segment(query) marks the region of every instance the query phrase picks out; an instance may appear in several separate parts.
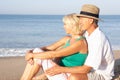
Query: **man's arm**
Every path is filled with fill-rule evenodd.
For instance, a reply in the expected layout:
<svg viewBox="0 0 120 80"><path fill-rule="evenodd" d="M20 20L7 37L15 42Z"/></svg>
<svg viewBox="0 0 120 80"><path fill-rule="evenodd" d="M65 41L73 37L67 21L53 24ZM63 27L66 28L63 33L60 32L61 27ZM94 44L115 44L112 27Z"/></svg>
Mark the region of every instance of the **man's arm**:
<svg viewBox="0 0 120 80"><path fill-rule="evenodd" d="M86 65L74 67L63 67L56 64L57 65L51 68L46 70L45 73L52 76L57 74L64 73L74 73L83 74L87 74L89 72L91 72L89 71L93 68L91 67Z"/></svg>

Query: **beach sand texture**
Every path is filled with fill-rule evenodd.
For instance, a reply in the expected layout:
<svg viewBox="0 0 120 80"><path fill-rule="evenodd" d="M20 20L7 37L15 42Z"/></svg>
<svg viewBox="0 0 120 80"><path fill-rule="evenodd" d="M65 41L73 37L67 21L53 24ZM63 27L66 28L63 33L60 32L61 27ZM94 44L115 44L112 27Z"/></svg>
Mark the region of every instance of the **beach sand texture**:
<svg viewBox="0 0 120 80"><path fill-rule="evenodd" d="M23 58L25 57L1 57L0 60L0 80L20 80L20 78L24 70L26 63L25 59ZM115 72L115 73L118 79L118 75L120 75L120 50L116 51L114 51L116 61ZM41 72L38 73L41 74ZM119 78L118 80L120 80Z"/></svg>

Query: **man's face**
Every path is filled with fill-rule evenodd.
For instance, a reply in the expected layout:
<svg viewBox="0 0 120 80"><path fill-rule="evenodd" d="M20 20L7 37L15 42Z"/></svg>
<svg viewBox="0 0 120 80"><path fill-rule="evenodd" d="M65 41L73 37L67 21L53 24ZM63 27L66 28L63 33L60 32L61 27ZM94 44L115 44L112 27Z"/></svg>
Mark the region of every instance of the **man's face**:
<svg viewBox="0 0 120 80"><path fill-rule="evenodd" d="M82 31L84 31L88 29L90 25L89 18L84 17L80 17L79 23L79 27L80 26Z"/></svg>

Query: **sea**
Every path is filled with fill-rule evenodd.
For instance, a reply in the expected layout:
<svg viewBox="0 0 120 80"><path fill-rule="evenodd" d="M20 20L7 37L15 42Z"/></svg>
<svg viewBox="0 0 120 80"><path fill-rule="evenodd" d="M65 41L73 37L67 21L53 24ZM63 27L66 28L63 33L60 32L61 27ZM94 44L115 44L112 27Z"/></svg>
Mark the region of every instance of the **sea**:
<svg viewBox="0 0 120 80"><path fill-rule="evenodd" d="M63 15L7 15L9 14L5 15L1 14L0 17L0 57L20 56L24 56L27 50L36 48L49 45L55 42L60 39L64 36L66 35L65 31L64 31L62 19L65 16ZM99 21L99 25L100 29L104 32L110 41L112 46L113 50L120 50L120 15L100 15L101 20Z"/></svg>

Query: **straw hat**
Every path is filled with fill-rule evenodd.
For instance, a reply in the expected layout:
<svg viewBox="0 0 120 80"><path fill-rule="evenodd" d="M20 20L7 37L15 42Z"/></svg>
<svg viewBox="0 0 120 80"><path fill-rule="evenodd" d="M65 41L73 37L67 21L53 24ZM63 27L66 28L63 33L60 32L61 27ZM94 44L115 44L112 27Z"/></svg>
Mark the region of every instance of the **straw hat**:
<svg viewBox="0 0 120 80"><path fill-rule="evenodd" d="M77 16L81 16L91 18L98 20L99 20L99 8L97 6L89 4L84 4L86 5L83 5L81 9L80 14L77 14Z"/></svg>

